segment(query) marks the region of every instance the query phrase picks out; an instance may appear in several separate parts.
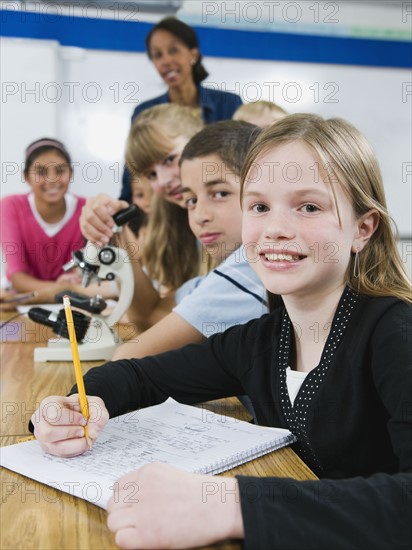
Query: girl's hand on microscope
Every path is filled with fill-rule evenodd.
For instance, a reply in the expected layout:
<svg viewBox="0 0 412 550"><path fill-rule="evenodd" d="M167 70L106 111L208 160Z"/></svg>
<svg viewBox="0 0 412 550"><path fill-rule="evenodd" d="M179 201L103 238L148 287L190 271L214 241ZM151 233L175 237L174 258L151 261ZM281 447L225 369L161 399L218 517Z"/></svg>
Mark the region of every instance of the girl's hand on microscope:
<svg viewBox="0 0 412 550"><path fill-rule="evenodd" d="M70 284L81 285L82 279L81 275L80 274L77 270L74 269L70 271L59 276L56 281L58 283L66 283Z"/></svg>
<svg viewBox="0 0 412 550"><path fill-rule="evenodd" d="M101 247L108 243L113 234L113 228L115 224L112 216L130 205L125 201L114 199L105 194L100 194L95 197L88 198L82 210L80 221L80 227L82 232L86 239Z"/></svg>

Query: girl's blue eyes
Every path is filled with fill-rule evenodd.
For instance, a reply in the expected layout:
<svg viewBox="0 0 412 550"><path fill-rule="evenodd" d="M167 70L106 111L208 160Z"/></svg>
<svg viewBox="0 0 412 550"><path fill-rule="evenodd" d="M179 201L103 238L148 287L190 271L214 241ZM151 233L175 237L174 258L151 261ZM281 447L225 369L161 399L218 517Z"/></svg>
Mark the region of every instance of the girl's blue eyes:
<svg viewBox="0 0 412 550"><path fill-rule="evenodd" d="M256 213L263 213L269 211L269 207L261 203L255 203L250 206L250 210L251 210ZM302 210L307 213L313 213L317 212L321 209L320 208L313 204L306 204L299 208L299 210Z"/></svg>
<svg viewBox="0 0 412 550"><path fill-rule="evenodd" d="M307 213L311 213L319 211L319 209L316 205L312 204L306 204L302 207Z"/></svg>

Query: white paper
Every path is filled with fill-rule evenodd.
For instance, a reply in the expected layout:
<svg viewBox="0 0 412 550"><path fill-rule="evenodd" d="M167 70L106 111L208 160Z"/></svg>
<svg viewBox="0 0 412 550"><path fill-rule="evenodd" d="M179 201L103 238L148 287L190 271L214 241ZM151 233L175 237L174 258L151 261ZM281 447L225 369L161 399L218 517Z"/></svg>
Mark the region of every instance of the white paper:
<svg viewBox="0 0 412 550"><path fill-rule="evenodd" d="M80 456L72 458L61 458L43 453L37 441L31 441L1 448L1 466L89 501L104 508L112 494L116 480L125 474L149 463L162 462L191 472L218 473L292 442L294 438L288 430L256 426L236 419L213 413L205 409L180 404L170 399L163 404L136 411L110 420L91 450Z"/></svg>

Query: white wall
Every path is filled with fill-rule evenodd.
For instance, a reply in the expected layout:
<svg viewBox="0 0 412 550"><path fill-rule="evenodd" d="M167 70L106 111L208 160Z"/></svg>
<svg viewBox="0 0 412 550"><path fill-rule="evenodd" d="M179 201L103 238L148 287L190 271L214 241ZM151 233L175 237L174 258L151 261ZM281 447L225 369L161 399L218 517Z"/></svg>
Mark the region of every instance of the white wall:
<svg viewBox="0 0 412 550"><path fill-rule="evenodd" d="M48 42L37 40L1 39L0 46L1 88L1 160L2 166L1 189L2 194L8 194L25 190L21 177L20 171L24 148L33 140L42 135L58 136L58 116L56 105L45 101L36 101L37 90L44 89L49 83L58 78L59 64L58 56L60 48L57 42ZM29 93L33 90L34 94Z"/></svg>

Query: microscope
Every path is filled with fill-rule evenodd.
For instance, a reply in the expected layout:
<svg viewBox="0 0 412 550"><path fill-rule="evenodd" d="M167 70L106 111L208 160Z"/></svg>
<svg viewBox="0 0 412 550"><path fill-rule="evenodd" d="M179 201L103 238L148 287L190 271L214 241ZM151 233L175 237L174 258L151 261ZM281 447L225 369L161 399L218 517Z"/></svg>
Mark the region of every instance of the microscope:
<svg viewBox="0 0 412 550"><path fill-rule="evenodd" d="M73 307L81 309L93 315L89 316L75 309L73 315L80 360L87 361L107 360L111 358L116 347L121 341L112 328L126 312L132 300L134 288L134 278L131 262L125 250L111 245L98 247L89 240L85 247L72 253L72 259L62 267L65 272L77 267L82 273L82 286L87 287L91 282L111 281L115 280L120 288L118 300L112 312L106 316L100 315L106 306L106 302L98 295L92 298L68 291L59 293L55 298L57 302L63 302L63 295L69 295ZM58 337L49 340L47 347L37 347L34 352L34 360L39 362L52 361L68 361L72 358L68 332L63 308L57 313L48 311L39 307L29 309L28 317L34 321L51 327ZM134 226L142 211L133 205L119 212L113 217L115 224L114 232L120 232L123 225L133 220Z"/></svg>

